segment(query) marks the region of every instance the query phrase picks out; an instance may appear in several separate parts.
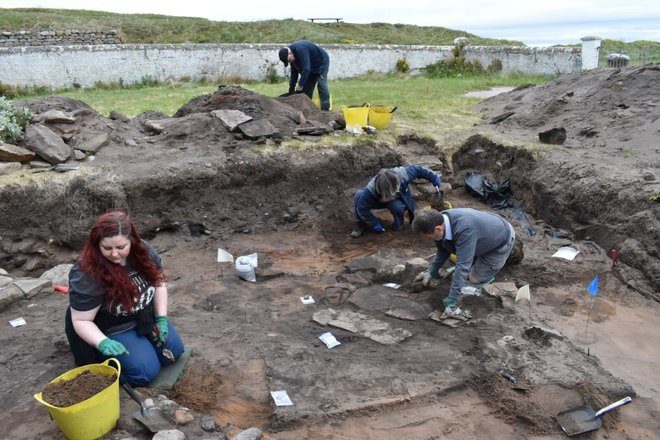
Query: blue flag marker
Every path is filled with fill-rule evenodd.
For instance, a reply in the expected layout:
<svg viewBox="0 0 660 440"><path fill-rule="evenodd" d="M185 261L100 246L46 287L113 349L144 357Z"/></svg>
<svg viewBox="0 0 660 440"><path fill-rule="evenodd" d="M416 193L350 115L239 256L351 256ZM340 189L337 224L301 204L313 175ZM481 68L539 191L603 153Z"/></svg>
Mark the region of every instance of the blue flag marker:
<svg viewBox="0 0 660 440"><path fill-rule="evenodd" d="M588 284L587 291L593 296L597 296L598 294L598 276L596 275L589 285Z"/></svg>

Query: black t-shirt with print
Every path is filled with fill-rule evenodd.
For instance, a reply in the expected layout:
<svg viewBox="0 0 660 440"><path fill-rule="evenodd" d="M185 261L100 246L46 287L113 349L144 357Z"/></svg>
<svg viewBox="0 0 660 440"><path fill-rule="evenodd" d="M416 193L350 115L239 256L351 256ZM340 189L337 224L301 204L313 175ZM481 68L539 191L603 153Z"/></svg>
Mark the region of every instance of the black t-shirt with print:
<svg viewBox="0 0 660 440"><path fill-rule="evenodd" d="M124 268L128 276L138 288L138 296L134 298L132 310L126 310L122 304L114 305L110 310L104 302L105 291L94 278L80 269L76 262L69 273L69 298L71 308L77 311L88 311L101 306L94 320L100 330L108 336L128 330L135 327L138 312L151 305L155 292L155 287L146 282L138 272L128 263ZM141 241L147 249L152 260L157 266L161 268L161 259L157 252L146 240Z"/></svg>

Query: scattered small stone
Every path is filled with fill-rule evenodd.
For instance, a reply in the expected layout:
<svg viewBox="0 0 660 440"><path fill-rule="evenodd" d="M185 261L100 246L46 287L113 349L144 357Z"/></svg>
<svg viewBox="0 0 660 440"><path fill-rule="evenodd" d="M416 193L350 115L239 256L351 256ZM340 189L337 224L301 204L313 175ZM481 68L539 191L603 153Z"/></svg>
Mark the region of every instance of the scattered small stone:
<svg viewBox="0 0 660 440"><path fill-rule="evenodd" d="M194 416L191 412L184 409L179 409L175 411L175 420L178 426L179 425L186 425L194 420Z"/></svg>
<svg viewBox="0 0 660 440"><path fill-rule="evenodd" d="M644 180L647 181L653 181L657 180L657 176L652 172L645 172L643 175Z"/></svg>
<svg viewBox="0 0 660 440"><path fill-rule="evenodd" d="M211 416L207 415L203 415L200 422L200 426L204 431L209 432L213 432L217 431L217 426L214 419Z"/></svg>
<svg viewBox="0 0 660 440"><path fill-rule="evenodd" d="M553 128L549 130L543 132L539 132L539 140L543 143L556 145L560 145L564 143L566 139L566 130L562 126L558 128Z"/></svg>
<svg viewBox="0 0 660 440"><path fill-rule="evenodd" d="M256 427L252 427L248 429L241 432L235 436L234 436L232 440L258 440L260 439L262 435L262 431Z"/></svg>
<svg viewBox="0 0 660 440"><path fill-rule="evenodd" d="M152 440L186 440L185 434L179 430L176 429L172 430L165 430L157 432L152 438Z"/></svg>

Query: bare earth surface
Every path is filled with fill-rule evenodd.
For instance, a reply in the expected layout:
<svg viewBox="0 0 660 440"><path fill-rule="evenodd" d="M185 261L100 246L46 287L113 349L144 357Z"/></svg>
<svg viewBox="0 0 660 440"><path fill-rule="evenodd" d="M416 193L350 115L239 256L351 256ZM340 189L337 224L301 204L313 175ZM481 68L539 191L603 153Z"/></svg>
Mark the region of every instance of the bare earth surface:
<svg viewBox="0 0 660 440"><path fill-rule="evenodd" d="M597 409L629 395L633 403L603 415L603 426L583 439L655 439L660 431L658 260L658 203L648 199L658 184L658 154L658 66L643 69L605 70L560 78L557 82L508 92L483 101L484 125L451 157L432 141L409 135L388 146L375 138L345 146L338 137L331 147L288 149L278 146L300 127L288 114L300 111L323 126L339 116L319 114L309 102L275 100L241 91L226 91L189 103L173 117L144 114L132 120L106 119L88 108L69 129L81 139L89 132L108 131L111 141L77 171L0 177L0 260L11 277L35 277L56 264L71 263L95 216L114 206L130 209L140 229L161 253L170 281L170 317L194 354L180 382L164 395L195 412L195 419L177 426L190 438L223 438L254 426L276 439L557 439L565 437L554 415L585 403ZM448 292L448 278L425 290L410 284L417 270L409 263L403 272L393 273L393 266L433 254L434 246L413 235L408 225L403 231L352 239L352 194L381 168L414 162L438 170L454 188L446 197L454 207L491 208L464 190L463 177L468 170L484 171L492 180L512 179L513 200L525 210L529 223L504 211L525 244L525 259L518 265L504 268L494 281L501 287L530 285L531 301L514 302L508 295L465 297L462 303L475 317L456 329L426 318ZM15 302L0 312L2 321L24 317L26 326L5 329L0 336L0 405L3 434L12 439L64 438L54 422L32 396L57 376L74 367L62 327L67 295L54 292ZM359 331L319 324L313 317L329 311L361 313L409 336L397 343L381 344ZM230 132L209 114L212 110L235 107L280 129L281 138L249 139ZM216 263L217 248L224 248L235 256L258 252L257 283L235 278L233 267ZM119 428L107 438L152 438L130 415L139 408L122 392ZM534 152L525 147L543 131L556 126L567 128L567 142ZM71 113L85 105L57 97L28 104L36 114L53 107ZM581 251L573 262L550 257L562 245ZM286 390L294 406L275 407L269 391ZM428 184L415 187L419 210L431 203ZM220 431L206 432L199 428L202 415L211 415ZM330 331L342 344L329 350L317 337ZM585 289L596 273L600 279L599 295L593 299ZM160 134L145 129L147 120L165 120ZM509 110L516 114L495 125L490 119ZM586 138L578 133L587 124L598 133ZM500 374L503 369L517 377L516 386ZM614 266L609 253L614 246L620 257ZM312 295L316 304L304 305L299 298ZM142 389L142 393L156 397L160 390ZM401 284L400 290L382 286L389 282Z"/></svg>

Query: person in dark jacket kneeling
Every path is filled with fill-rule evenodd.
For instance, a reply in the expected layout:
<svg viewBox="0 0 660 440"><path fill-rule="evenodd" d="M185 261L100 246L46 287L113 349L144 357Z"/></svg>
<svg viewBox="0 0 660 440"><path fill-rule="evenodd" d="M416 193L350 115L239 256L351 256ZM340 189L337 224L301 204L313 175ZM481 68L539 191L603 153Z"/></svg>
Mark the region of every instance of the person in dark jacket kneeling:
<svg viewBox="0 0 660 440"><path fill-rule="evenodd" d="M416 179L424 179L432 183L438 192L442 181L437 174L426 168L414 165L393 168L382 171L369 181L367 186L357 191L354 198L354 216L357 224L350 237L357 238L361 236L368 230L380 233L386 232L379 219L370 211L374 209L387 209L392 213L393 219L392 229L396 231L402 229L406 210L409 214L410 222L414 221L415 203L409 186L410 182Z"/></svg>

